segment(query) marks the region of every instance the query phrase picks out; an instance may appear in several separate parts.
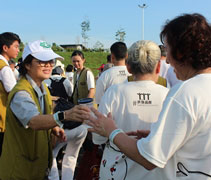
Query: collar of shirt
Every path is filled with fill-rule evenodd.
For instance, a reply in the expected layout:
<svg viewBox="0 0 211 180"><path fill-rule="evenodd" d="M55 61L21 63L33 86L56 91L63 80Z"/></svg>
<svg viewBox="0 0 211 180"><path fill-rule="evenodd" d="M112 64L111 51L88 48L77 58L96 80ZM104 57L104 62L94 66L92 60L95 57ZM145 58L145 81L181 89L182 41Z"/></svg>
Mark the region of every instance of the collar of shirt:
<svg viewBox="0 0 211 180"><path fill-rule="evenodd" d="M28 81L29 81L33 88L36 92L38 96L39 97L47 94L46 93L44 86L42 81L41 88L41 89L40 89L31 77L27 74L26 73L26 77ZM42 89L42 91L40 90Z"/></svg>
<svg viewBox="0 0 211 180"><path fill-rule="evenodd" d="M0 54L0 59L3 60L9 67L8 61L4 56Z"/></svg>
<svg viewBox="0 0 211 180"><path fill-rule="evenodd" d="M41 89L40 89L31 77L27 74L26 73L26 77L27 79L30 83L37 94L39 101L41 109L43 113L45 112L44 103L44 95L45 95L47 94L44 87L43 83L43 81L41 85ZM42 88L42 92L41 90Z"/></svg>

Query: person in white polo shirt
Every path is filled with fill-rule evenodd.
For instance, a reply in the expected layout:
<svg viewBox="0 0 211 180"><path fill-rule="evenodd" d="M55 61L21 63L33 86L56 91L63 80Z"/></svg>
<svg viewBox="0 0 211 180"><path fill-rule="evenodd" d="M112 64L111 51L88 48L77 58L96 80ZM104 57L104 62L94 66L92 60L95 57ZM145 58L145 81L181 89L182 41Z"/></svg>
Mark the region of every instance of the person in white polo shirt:
<svg viewBox="0 0 211 180"><path fill-rule="evenodd" d="M96 89L95 100L97 104L100 104L100 101L107 89L111 86L115 84L117 84L125 82L128 79L126 78L132 74L128 73L127 69L125 65L125 61L128 55L127 52L127 47L125 43L123 42L116 42L110 47L111 53L111 59L114 66L103 72L96 82Z"/></svg>
<svg viewBox="0 0 211 180"><path fill-rule="evenodd" d="M160 66L160 71L159 75L164 78L166 79L167 72L170 66L171 65L167 64L166 59L166 54L167 56L165 48L163 45L159 45L159 47L161 51L161 60L160 58L161 66L160 64L161 68Z"/></svg>

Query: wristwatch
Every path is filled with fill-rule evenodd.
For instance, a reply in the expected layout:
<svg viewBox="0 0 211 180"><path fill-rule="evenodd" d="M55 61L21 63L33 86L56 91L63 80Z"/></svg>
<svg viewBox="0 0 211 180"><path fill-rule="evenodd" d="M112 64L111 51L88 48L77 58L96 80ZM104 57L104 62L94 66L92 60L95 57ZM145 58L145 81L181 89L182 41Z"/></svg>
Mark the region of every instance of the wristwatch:
<svg viewBox="0 0 211 180"><path fill-rule="evenodd" d="M58 119L60 122L64 122L65 116L64 112L63 111L59 111L61 112L58 112Z"/></svg>

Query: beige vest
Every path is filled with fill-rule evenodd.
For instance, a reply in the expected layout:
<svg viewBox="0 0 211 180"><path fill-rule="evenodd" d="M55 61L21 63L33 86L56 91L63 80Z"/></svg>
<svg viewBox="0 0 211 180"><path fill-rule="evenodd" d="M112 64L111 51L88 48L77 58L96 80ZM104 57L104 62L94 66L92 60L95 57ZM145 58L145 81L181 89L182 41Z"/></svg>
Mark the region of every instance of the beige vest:
<svg viewBox="0 0 211 180"><path fill-rule="evenodd" d="M8 94L4 88L3 84L0 80L0 132L4 132L5 130L5 126L6 110L6 106ZM0 71L3 67L8 66L3 60L0 60Z"/></svg>
<svg viewBox="0 0 211 180"><path fill-rule="evenodd" d="M89 90L88 92L87 77L87 73L88 69L90 72L91 70L87 68L84 68L81 72L78 79L78 82L76 82L77 76L77 72L74 73L74 78L73 76L74 82L74 89L73 100L74 104L78 104L78 99L85 98L88 96Z"/></svg>
<svg viewBox="0 0 211 180"><path fill-rule="evenodd" d="M19 81L10 93L8 99L6 119L6 130L4 136L3 148L2 154L0 160L0 180L19 180L17 179L25 180L43 180L47 169L51 166L52 162L52 153L50 141L50 130L34 130L30 128L25 129L20 123L13 113L10 108L10 103L16 92L23 90L27 91L31 96L37 107L41 115L42 114L38 99L36 95L34 90L29 82L25 78L21 78ZM50 94L47 87L45 85L45 89L47 93L45 96L45 110L46 114L52 114L52 103L51 99Z"/></svg>

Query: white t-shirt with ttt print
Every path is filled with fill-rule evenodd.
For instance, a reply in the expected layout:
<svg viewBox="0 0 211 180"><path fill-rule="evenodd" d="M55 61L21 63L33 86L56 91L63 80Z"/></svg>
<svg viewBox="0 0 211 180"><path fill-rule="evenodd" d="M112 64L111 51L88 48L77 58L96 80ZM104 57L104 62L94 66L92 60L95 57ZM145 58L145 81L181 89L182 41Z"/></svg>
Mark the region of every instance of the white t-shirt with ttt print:
<svg viewBox="0 0 211 180"><path fill-rule="evenodd" d="M103 96L98 110L106 116L110 111L113 118L118 128L121 128L124 132L131 131L135 131L138 129L142 129L149 130L152 123L156 122L159 114L161 110L163 102L168 92L168 89L160 85L156 84L152 81L133 81L111 86L105 93L105 95ZM124 156L125 155L117 150L119 150L114 144L110 143L110 145L107 144L104 151L100 169L100 179L108 179L123 180L126 175L126 179L131 180L142 179L147 173L151 173L135 162L128 158ZM107 138L98 135L93 133L93 142L96 144L101 144L106 142ZM113 150L116 149L117 151Z"/></svg>
<svg viewBox="0 0 211 180"><path fill-rule="evenodd" d="M127 70L126 66L114 66L110 68L102 73L98 79L96 83L96 89L95 100L97 104L100 104L101 99L103 96L106 90L111 86L115 84L119 84L124 82L128 79L126 78L131 75Z"/></svg>

